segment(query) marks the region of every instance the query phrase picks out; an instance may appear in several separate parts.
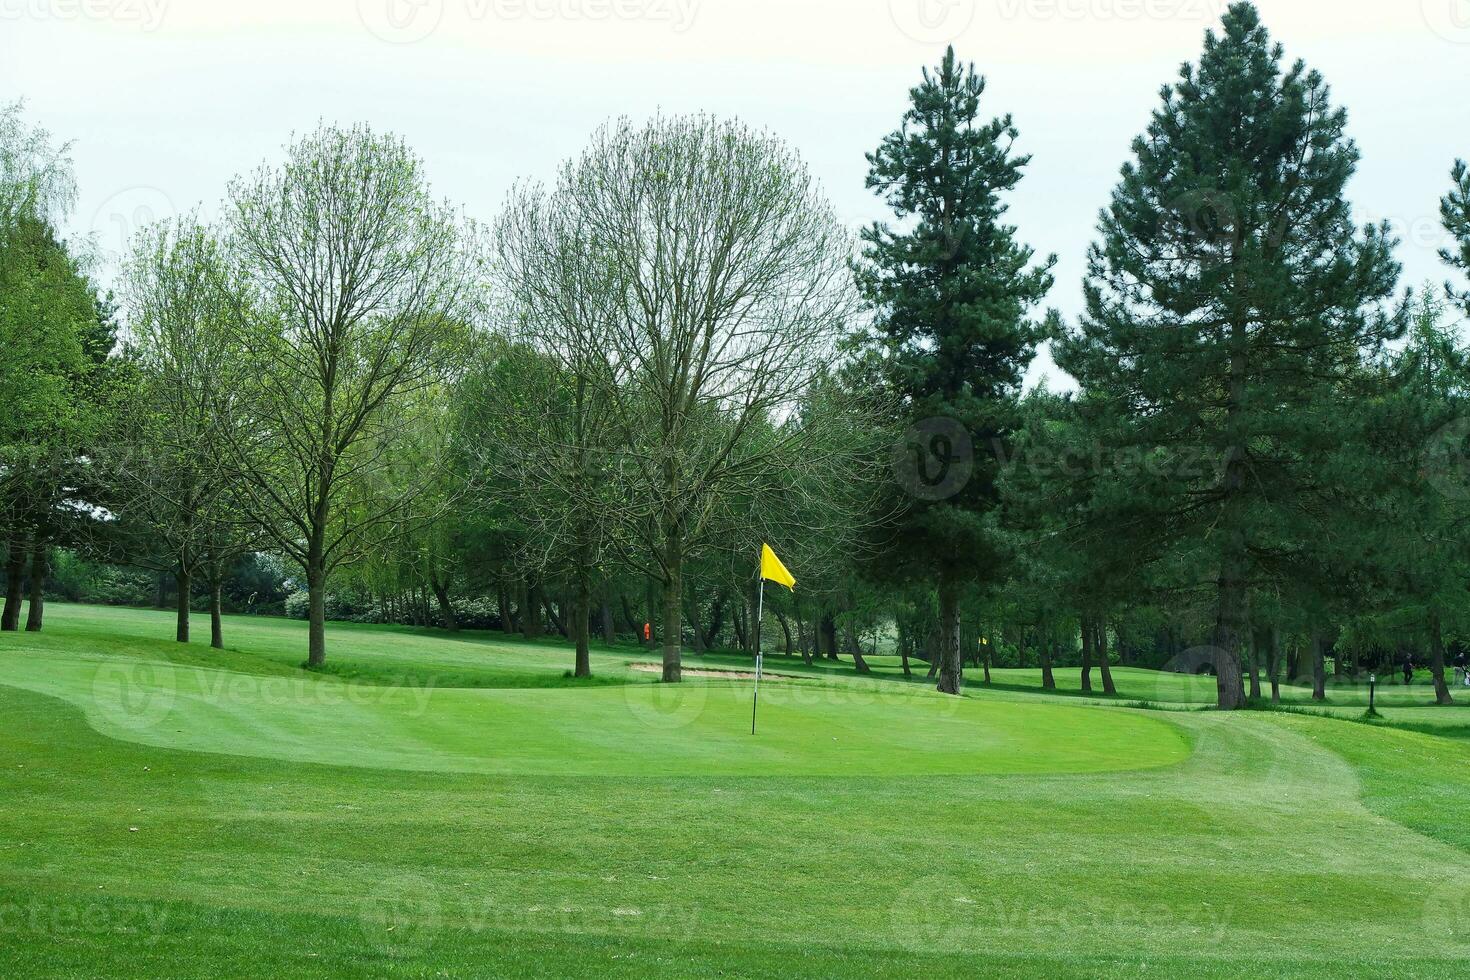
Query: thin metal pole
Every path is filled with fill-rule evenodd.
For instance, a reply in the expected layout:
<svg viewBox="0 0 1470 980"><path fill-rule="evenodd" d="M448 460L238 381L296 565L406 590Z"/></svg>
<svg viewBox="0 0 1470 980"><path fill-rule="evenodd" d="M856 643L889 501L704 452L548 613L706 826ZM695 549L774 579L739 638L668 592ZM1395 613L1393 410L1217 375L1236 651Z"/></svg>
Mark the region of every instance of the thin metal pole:
<svg viewBox="0 0 1470 980"><path fill-rule="evenodd" d="M756 715L758 704L758 697L759 685L762 674L763 657L761 643L761 629L763 618L763 607L764 577L760 581L758 595L758 614L754 625L756 652L756 675L753 693L752 716L752 735L756 735Z"/></svg>

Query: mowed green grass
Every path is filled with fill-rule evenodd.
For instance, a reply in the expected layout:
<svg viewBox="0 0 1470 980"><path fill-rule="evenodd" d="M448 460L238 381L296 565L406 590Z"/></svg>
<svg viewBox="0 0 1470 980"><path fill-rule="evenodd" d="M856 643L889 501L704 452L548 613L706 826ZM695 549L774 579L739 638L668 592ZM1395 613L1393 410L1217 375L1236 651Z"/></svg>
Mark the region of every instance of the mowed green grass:
<svg viewBox="0 0 1470 980"><path fill-rule="evenodd" d="M331 676L299 671L305 632L296 622L229 619L226 652L172 644L169 617L157 613L53 606L43 635L0 635L0 975L607 976L975 975L1008 976L1460 976L1470 955L1470 745L1460 739L1295 714L1141 711L1072 695L1040 696L1022 676L954 702L890 675L858 679L847 665L767 662L782 678L762 687L762 734L749 736L749 681L699 678L671 690L630 665L654 659L636 648L598 650L593 685L563 679L570 653L560 646L358 627L330 628ZM1124 691L1182 681L1123 671ZM738 658L709 658L704 667L740 667Z"/></svg>

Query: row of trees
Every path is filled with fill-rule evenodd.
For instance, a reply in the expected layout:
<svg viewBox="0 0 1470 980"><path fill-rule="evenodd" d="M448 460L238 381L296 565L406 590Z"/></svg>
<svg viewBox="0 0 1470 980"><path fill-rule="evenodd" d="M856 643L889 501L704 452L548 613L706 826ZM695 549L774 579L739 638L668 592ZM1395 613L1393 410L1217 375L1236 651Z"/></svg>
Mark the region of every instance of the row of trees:
<svg viewBox="0 0 1470 980"><path fill-rule="evenodd" d="M241 556L270 550L299 566L308 598L310 666L324 663L329 591L352 587L386 618L426 619L431 602L447 629L466 602L490 602L500 627L537 637L549 625L575 641L577 676L589 675L592 635L649 631L667 682L679 681L683 650L754 643L754 554L767 539L797 567L802 591L769 607L790 651L864 660L863 638L891 630L904 665L921 656L942 692L960 693L967 661L988 670L997 655L1043 667L1081 655L1084 685L1113 693L1112 658L1157 665L1193 646L1217 676L1220 707L1237 708L1288 673L1325 691L1325 667L1412 649L1429 658L1444 703L1444 653L1464 633L1469 485L1462 465L1470 361L1452 319L1470 311L1470 172L1459 164L1442 208L1457 285L1403 291L1389 228L1355 226L1345 191L1359 156L1324 80L1274 45L1251 4L1237 3L1163 97L1100 219L1077 321L1041 311L1055 259L1037 256L1007 219L1007 200L1027 168L1011 117L987 118L984 79L950 53L914 90L902 123L870 156L869 186L895 215L851 240L798 155L772 136L707 116L612 122L548 182L519 185L488 228L431 197L418 159L395 137L327 126L289 146L285 162L234 181L214 223L191 215L140 234L124 275L125 342L114 347L110 312L50 230L71 195L66 159L10 109L0 139L9 208L0 268L7 335L3 384L16 387L3 458L11 592L44 579L46 550L55 542L176 576L182 641L198 580L210 596L218 646L221 582ZM1022 392L1022 376L1045 341L1077 390ZM27 320L26 288L74 298Z"/></svg>

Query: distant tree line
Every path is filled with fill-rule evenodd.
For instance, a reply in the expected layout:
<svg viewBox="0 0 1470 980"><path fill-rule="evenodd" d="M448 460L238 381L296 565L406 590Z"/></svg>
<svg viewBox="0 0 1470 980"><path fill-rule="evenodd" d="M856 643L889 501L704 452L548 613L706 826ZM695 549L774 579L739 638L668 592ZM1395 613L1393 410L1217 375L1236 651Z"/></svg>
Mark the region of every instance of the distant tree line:
<svg viewBox="0 0 1470 980"><path fill-rule="evenodd" d="M685 653L765 645L805 659L893 655L952 695L994 667L1082 665L1084 690L1115 694L1111 667L1121 663L1214 673L1220 708L1238 708L1291 680L1325 695L1330 676L1416 656L1430 668L1438 702L1451 703L1444 661L1469 635L1470 353L1456 326L1470 311L1470 167L1456 163L1441 204L1448 284L1404 289L1389 226L1356 226L1345 191L1360 157L1324 79L1274 44L1251 3L1236 3L1165 90L1099 218L1075 321L1043 308L1056 258L1036 254L1006 214L1028 164L1012 117L986 111L985 80L951 52L914 87L903 119L869 156L868 186L893 216L850 236L797 152L770 134L706 115L611 121L547 181L518 184L495 220L482 226L430 193L420 159L396 136L324 125L229 186L214 221L192 212L137 235L115 301L98 293L85 251L56 232L76 193L67 152L12 105L0 112L0 484L7 629L43 627L44 594L176 604L176 638L187 643L194 607L210 610L212 643L222 646L225 609L290 612L308 619L307 666L326 662L328 617L568 637L576 676L590 676L592 643L632 639L659 653L664 682L679 682ZM755 623L756 553L767 540L798 574L796 593L768 596L765 622ZM1023 376L1044 343L1076 388L1023 390Z"/></svg>

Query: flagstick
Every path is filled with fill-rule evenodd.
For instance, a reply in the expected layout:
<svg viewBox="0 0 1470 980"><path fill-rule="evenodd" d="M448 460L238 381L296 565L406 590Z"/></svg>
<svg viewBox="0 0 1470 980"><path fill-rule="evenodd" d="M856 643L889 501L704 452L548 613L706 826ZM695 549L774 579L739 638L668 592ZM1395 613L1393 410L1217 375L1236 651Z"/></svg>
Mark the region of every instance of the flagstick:
<svg viewBox="0 0 1470 980"><path fill-rule="evenodd" d="M762 663L761 630L763 619L763 608L764 576L760 580L758 599L758 613L754 628L755 632L756 658L756 676L753 694L752 715L752 735L756 735L756 717L759 685L762 673Z"/></svg>

